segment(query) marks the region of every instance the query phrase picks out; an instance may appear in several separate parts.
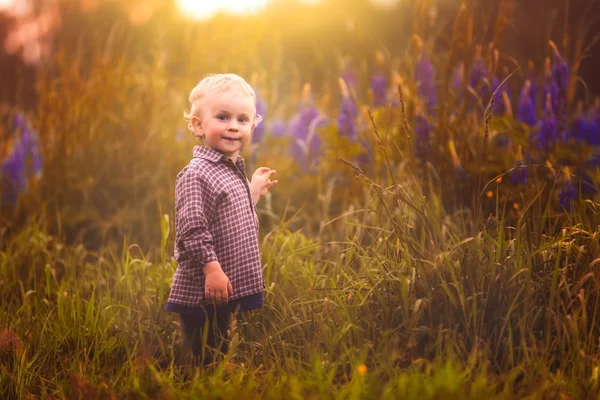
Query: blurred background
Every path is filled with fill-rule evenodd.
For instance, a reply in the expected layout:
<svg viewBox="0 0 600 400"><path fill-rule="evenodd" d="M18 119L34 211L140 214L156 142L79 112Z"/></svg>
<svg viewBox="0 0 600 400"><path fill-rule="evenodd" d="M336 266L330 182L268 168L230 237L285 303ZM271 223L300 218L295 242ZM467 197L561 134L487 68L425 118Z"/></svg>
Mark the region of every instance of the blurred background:
<svg viewBox="0 0 600 400"><path fill-rule="evenodd" d="M53 232L92 249L123 242L124 238L150 247L160 240L160 215L173 213L173 188L175 175L188 162L194 143L182 119L190 89L207 73L232 72L242 75L256 88L265 122L256 129L252 147L245 152L250 168L263 164L277 169L281 185L260 211L265 224L274 223L286 213L296 214L297 226L318 231L327 220L351 207L351 199L362 191L342 157L360 167L370 178L385 180L385 170L402 177L414 172L421 187L413 193L439 193L448 212L464 208L511 217L547 181L557 190L545 193L556 211L574 208L577 200L597 196L598 103L595 99L600 90L598 28L599 3L593 0L493 0L232 0L215 2L184 0L0 0L0 77L3 235L8 235L28 220L36 219ZM381 142L372 130L375 122L390 157L378 152ZM494 105L486 117L486 107L493 96ZM399 100L398 85L403 88L403 101Z"/></svg>

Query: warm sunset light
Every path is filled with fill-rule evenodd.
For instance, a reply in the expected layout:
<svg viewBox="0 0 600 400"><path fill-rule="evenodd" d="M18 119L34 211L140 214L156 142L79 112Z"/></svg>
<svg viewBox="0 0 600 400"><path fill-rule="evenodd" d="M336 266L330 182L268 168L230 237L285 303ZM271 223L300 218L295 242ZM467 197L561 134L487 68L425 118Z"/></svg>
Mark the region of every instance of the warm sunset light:
<svg viewBox="0 0 600 400"><path fill-rule="evenodd" d="M217 2L207 2L195 0L177 0L178 7L185 16L195 19L204 20L210 19L215 15L220 12L239 15L254 14L265 8L269 1L270 0L224 0Z"/></svg>
<svg viewBox="0 0 600 400"><path fill-rule="evenodd" d="M4 12L7 11L11 14L16 15L20 15L27 14L30 9L30 5L28 1L8 0L0 0L0 12Z"/></svg>

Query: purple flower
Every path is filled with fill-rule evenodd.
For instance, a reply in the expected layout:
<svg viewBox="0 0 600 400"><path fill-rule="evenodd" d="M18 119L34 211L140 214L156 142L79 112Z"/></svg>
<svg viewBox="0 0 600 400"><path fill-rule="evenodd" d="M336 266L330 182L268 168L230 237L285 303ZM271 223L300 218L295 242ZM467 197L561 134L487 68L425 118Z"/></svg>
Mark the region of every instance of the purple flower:
<svg viewBox="0 0 600 400"><path fill-rule="evenodd" d="M566 176L559 194L559 206L561 210L563 209L567 211L571 211L573 209L576 198L576 194L575 186L572 181L572 180L569 172L567 168Z"/></svg>
<svg viewBox="0 0 600 400"><path fill-rule="evenodd" d="M480 44L476 48L476 52L473 64L472 64L468 82L470 87L477 90L479 86L481 81L486 77L486 73L481 52L482 52Z"/></svg>
<svg viewBox="0 0 600 400"><path fill-rule="evenodd" d="M514 185L523 185L527 183L527 170L523 162L523 158L522 149L520 144L517 151L517 158L515 163L514 168L511 172L511 180Z"/></svg>
<svg viewBox="0 0 600 400"><path fill-rule="evenodd" d="M597 148L593 154L581 164L581 167L590 169L594 170L599 167L600 167L600 148Z"/></svg>
<svg viewBox="0 0 600 400"><path fill-rule="evenodd" d="M523 185L527 183L527 173L526 168L521 160L519 160L515 163L514 168L511 172L511 180L514 185L518 185L522 184Z"/></svg>
<svg viewBox="0 0 600 400"><path fill-rule="evenodd" d="M433 66L428 57L423 53L420 58L416 63L415 68L415 79L417 88L417 92L422 102L426 107L426 113L429 115L433 115L435 110L436 103L436 99L435 76Z"/></svg>
<svg viewBox="0 0 600 400"><path fill-rule="evenodd" d="M592 198L598 192L598 188L596 184L589 174L585 172L581 168L576 171L575 175L578 179L579 184L578 186L580 189L582 197L588 199Z"/></svg>
<svg viewBox="0 0 600 400"><path fill-rule="evenodd" d="M586 137L587 142L589 145L596 146L600 145L600 99L596 99L595 103L592 106L588 112L587 118Z"/></svg>
<svg viewBox="0 0 600 400"><path fill-rule="evenodd" d="M266 103L261 96L260 97L257 92L256 103L256 113L262 117L262 122L257 125L254 129L252 136L252 143L260 143L264 137L265 131L265 116L267 111L267 107Z"/></svg>
<svg viewBox="0 0 600 400"><path fill-rule="evenodd" d="M570 128L570 136L565 131L565 135L561 139L565 140L570 138L568 136L576 140L581 141L586 141L587 137L587 120L583 114L583 103L578 101L577 107L577 111L575 117L572 122Z"/></svg>
<svg viewBox="0 0 600 400"><path fill-rule="evenodd" d="M544 84L542 90L542 103L545 108L546 101L549 95L551 99L553 114L558 108L558 93L559 89L557 84L553 76L552 67L550 58L546 58L545 65Z"/></svg>
<svg viewBox="0 0 600 400"><path fill-rule="evenodd" d="M346 84L349 90L353 92L356 92L358 85L358 77L356 73L356 72L349 63L341 73L340 75Z"/></svg>
<svg viewBox="0 0 600 400"><path fill-rule="evenodd" d="M546 104L546 108L542 120L538 138L538 142L540 149L544 152L548 152L553 145L556 141L557 135L557 122L552 110L551 100L550 97L547 97Z"/></svg>
<svg viewBox="0 0 600 400"><path fill-rule="evenodd" d="M351 96L347 95L342 97L341 108L337 121L338 125L338 133L347 137L354 139L356 136L357 131L356 126L356 119L358 115L358 111L355 103Z"/></svg>
<svg viewBox="0 0 600 400"><path fill-rule="evenodd" d="M270 123L269 132L272 137L281 137L285 136L287 129L287 123L283 120L275 120Z"/></svg>
<svg viewBox="0 0 600 400"><path fill-rule="evenodd" d="M15 146L6 158L6 159L2 161L2 169L0 175L2 193L1 204L4 207L14 207L20 194L23 193L26 188L26 167L24 155L19 146Z"/></svg>
<svg viewBox="0 0 600 400"><path fill-rule="evenodd" d="M292 137L292 142L290 146L290 154L298 161L301 166L306 167L308 161L307 157L309 153L314 154L318 152L320 145L320 141L318 136L315 132L314 125L314 121L320 116L318 111L313 105L303 105L300 110L289 122L288 130Z"/></svg>
<svg viewBox="0 0 600 400"><path fill-rule="evenodd" d="M598 125L596 121L590 119L586 119L585 138L588 144L592 146L596 146L600 145L600 131Z"/></svg>
<svg viewBox="0 0 600 400"><path fill-rule="evenodd" d="M528 80L526 80L521 91L518 104L517 115L517 119L522 122L530 126L534 126L537 125L537 119L535 111L535 107L531 99L530 92L531 86L531 82Z"/></svg>
<svg viewBox="0 0 600 400"><path fill-rule="evenodd" d="M386 77L382 73L378 73L372 78L371 83L371 88L373 95L373 107L382 107L387 105L388 101L387 96L388 86L388 82Z"/></svg>
<svg viewBox="0 0 600 400"><path fill-rule="evenodd" d="M424 165L430 158L432 152L430 140L430 134L432 127L431 125L424 117L419 111L415 118L415 155L418 160L420 164Z"/></svg>
<svg viewBox="0 0 600 400"><path fill-rule="evenodd" d="M27 179L31 177L39 177L42 172L42 160L40 152L38 138L36 132L31 129L23 115L19 114L14 117L12 129L13 128L15 139L13 142L13 146L6 158L2 161L0 175L0 187L2 191L2 195L1 202L3 206L13 207L16 203L19 196L26 190L27 184Z"/></svg>

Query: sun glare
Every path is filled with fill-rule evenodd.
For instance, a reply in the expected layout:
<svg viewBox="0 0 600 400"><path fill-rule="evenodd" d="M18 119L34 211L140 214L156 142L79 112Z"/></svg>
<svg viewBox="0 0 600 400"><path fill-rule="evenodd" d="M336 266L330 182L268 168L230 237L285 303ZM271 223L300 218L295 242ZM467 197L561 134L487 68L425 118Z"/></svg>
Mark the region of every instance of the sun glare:
<svg viewBox="0 0 600 400"><path fill-rule="evenodd" d="M263 10L266 6L269 0L230 0L210 1L188 0L177 0L178 6L182 14L193 19L206 20L211 18L220 12L238 15L251 14L255 14Z"/></svg>
<svg viewBox="0 0 600 400"><path fill-rule="evenodd" d="M0 0L0 12L7 12L12 15L17 16L22 16L28 14L30 11L31 6L29 1L21 0L22 1L16 0Z"/></svg>

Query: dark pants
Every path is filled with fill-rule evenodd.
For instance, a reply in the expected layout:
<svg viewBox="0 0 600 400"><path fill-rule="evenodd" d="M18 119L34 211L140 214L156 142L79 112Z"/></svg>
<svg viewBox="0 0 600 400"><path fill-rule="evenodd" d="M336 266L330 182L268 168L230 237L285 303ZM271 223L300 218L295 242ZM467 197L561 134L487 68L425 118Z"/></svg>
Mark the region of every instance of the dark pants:
<svg viewBox="0 0 600 400"><path fill-rule="evenodd" d="M231 313L227 312L223 312L220 316L215 314L211 317L205 317L180 314L180 322L183 335L184 346L188 349L192 351L195 361L207 365L216 360L219 355L223 355L227 353L229 347L228 336L227 332L230 326L231 317Z"/></svg>

